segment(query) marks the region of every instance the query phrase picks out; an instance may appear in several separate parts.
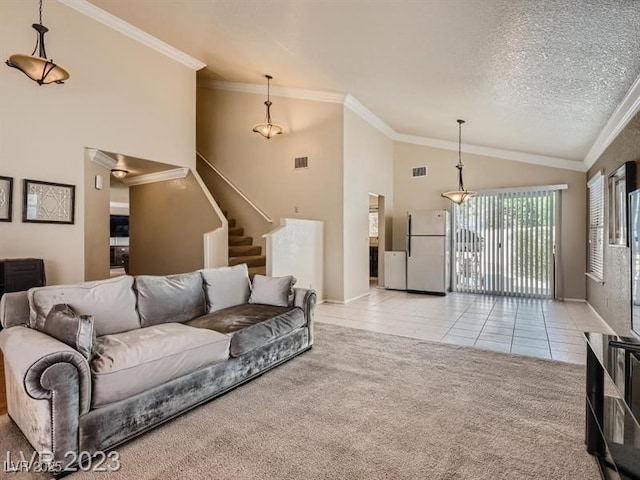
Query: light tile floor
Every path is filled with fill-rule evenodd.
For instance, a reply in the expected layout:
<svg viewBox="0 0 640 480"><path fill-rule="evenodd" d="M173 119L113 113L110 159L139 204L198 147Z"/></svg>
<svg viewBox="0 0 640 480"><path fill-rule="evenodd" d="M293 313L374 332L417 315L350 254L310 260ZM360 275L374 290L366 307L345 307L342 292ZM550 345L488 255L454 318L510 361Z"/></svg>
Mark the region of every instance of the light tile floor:
<svg viewBox="0 0 640 480"><path fill-rule="evenodd" d="M316 311L316 321L382 333L467 346L515 354L526 355L581 364L585 364L586 346L581 332L586 331L613 333L590 309L585 303L563 302L535 299L524 299L457 293L451 293L444 297L414 294L372 287L369 295L345 305L326 303L318 305Z"/></svg>

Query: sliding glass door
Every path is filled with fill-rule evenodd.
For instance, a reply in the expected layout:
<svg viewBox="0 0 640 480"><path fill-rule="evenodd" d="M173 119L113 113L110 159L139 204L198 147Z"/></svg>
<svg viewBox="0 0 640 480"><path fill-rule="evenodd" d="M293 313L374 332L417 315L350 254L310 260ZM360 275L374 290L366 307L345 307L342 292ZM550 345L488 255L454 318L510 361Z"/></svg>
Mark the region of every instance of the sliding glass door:
<svg viewBox="0 0 640 480"><path fill-rule="evenodd" d="M554 252L557 238L556 234L558 191L547 189L518 189L495 192L479 193L461 205L453 205L453 291L532 297L554 297Z"/></svg>

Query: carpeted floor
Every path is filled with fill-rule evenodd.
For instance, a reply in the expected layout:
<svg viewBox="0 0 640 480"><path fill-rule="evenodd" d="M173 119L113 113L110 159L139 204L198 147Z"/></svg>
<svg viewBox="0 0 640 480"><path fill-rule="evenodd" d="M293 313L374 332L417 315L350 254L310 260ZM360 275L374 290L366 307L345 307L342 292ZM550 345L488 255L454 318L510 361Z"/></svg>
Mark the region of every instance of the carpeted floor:
<svg viewBox="0 0 640 480"><path fill-rule="evenodd" d="M118 448L123 466L119 473L77 473L67 478L148 479L364 479L467 479L472 480L525 479L548 480L598 478L596 464L586 452L583 441L584 410L583 391L584 371L580 366L404 338L329 325L317 325L315 348L240 388ZM0 450L29 451L25 440L6 416L0 416ZM4 475L8 478L44 478L25 474Z"/></svg>

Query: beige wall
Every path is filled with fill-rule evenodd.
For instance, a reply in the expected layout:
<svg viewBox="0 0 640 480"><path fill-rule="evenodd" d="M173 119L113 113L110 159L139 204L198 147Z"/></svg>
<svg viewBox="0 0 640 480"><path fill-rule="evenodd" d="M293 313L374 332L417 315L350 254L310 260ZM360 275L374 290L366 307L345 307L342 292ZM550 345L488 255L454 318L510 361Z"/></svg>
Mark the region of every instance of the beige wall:
<svg viewBox="0 0 640 480"><path fill-rule="evenodd" d="M324 293L327 298L343 300L344 296L342 255L343 231L342 227L343 175L343 105L273 97L272 117L274 121L284 125L285 135L267 140L251 131L254 124L264 119L264 97L260 95L199 88L197 102L197 149L214 164L244 193L273 219L273 224L268 224L256 213L247 208L240 198L222 190L212 192L217 201L245 230L246 234L258 239L266 232L280 225L280 218L294 218L325 221L325 243L324 248L325 266ZM309 169L294 170L294 157L309 156ZM200 169L202 178L208 175Z"/></svg>
<svg viewBox="0 0 640 480"><path fill-rule="evenodd" d="M110 257L109 244L109 233L110 229L109 218L109 204L110 192L109 181L110 171L89 159L89 155L85 153L84 170L84 183L85 187L84 204L84 246L84 265L85 269L84 280L96 280L109 278ZM102 188L99 190L95 188L95 177L98 175L102 177Z"/></svg>
<svg viewBox="0 0 640 480"><path fill-rule="evenodd" d="M586 192L585 173L463 153L465 187L475 190L560 184L568 184L569 188L562 192L561 257L561 267L563 272L562 287L565 298L585 299L585 198ZM405 250L406 212L412 210L427 210L450 209L450 202L439 195L443 192L457 188L456 152L429 147L396 142L394 146L394 194L393 250ZM412 178L411 167L428 165L428 177Z"/></svg>
<svg viewBox="0 0 640 480"><path fill-rule="evenodd" d="M85 278L85 190L93 187L85 183L84 148L91 147L183 166L194 166L195 108L195 72L180 64L104 26L57 2L45 1L45 24L51 30L47 35L47 53L69 70L72 78L64 85L38 86L16 69L0 68L0 173L14 178L14 222L3 224L0 239L0 257L39 257L45 260L48 284L79 282ZM76 221L74 225L29 224L21 222L22 181L26 178L76 185ZM30 53L36 40L31 24L37 21L37 4L33 2L5 0L0 3L0 56L3 60L15 53ZM151 74L157 74L154 80L150 82Z"/></svg>
<svg viewBox="0 0 640 480"><path fill-rule="evenodd" d="M390 217L393 210L393 193L394 189L393 178L394 171L393 162L393 142L349 109L344 107L344 190L344 296L341 300L349 300L369 292L369 192L384 196L386 200L384 210ZM380 247L382 251L385 247L383 239ZM381 234L384 240L384 230ZM378 258L384 258L383 253Z"/></svg>
<svg viewBox="0 0 640 480"><path fill-rule="evenodd" d="M112 178L110 184L109 194L110 193L109 201L119 204L126 204L126 207L122 207L110 206L110 214L119 215L129 215L129 187L121 182L116 180Z"/></svg>
<svg viewBox="0 0 640 480"><path fill-rule="evenodd" d="M192 173L185 178L130 187L130 274L161 275L190 272L204 267L204 234L219 227L221 223Z"/></svg>
<svg viewBox="0 0 640 480"><path fill-rule="evenodd" d="M604 264L604 284L599 283L587 277L587 300L601 316L619 335L628 336L630 332L631 319L630 306L630 251L629 247L609 246L607 241L609 232L605 231ZM625 128L609 146L589 170L587 178L591 178L598 170L603 170L607 176L624 163L628 161L640 161L640 114L638 114ZM605 194L605 226L608 225L608 200ZM640 187L640 169L637 165L636 187Z"/></svg>

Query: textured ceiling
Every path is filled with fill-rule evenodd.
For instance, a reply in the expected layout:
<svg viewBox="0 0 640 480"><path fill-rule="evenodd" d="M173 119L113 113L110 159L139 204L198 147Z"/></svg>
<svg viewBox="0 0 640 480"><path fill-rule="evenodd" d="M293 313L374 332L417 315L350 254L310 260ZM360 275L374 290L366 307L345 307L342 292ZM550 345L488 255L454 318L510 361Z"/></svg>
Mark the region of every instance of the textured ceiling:
<svg viewBox="0 0 640 480"><path fill-rule="evenodd" d="M457 140L457 118L465 118L464 143L581 161L640 72L640 0L425 0L421 1L361 0L325 1L297 0L252 1L242 0L90 0L94 4L208 64L207 70L199 75L228 81L262 84L265 72L274 76L273 85L350 93L399 133L453 141Z"/></svg>

